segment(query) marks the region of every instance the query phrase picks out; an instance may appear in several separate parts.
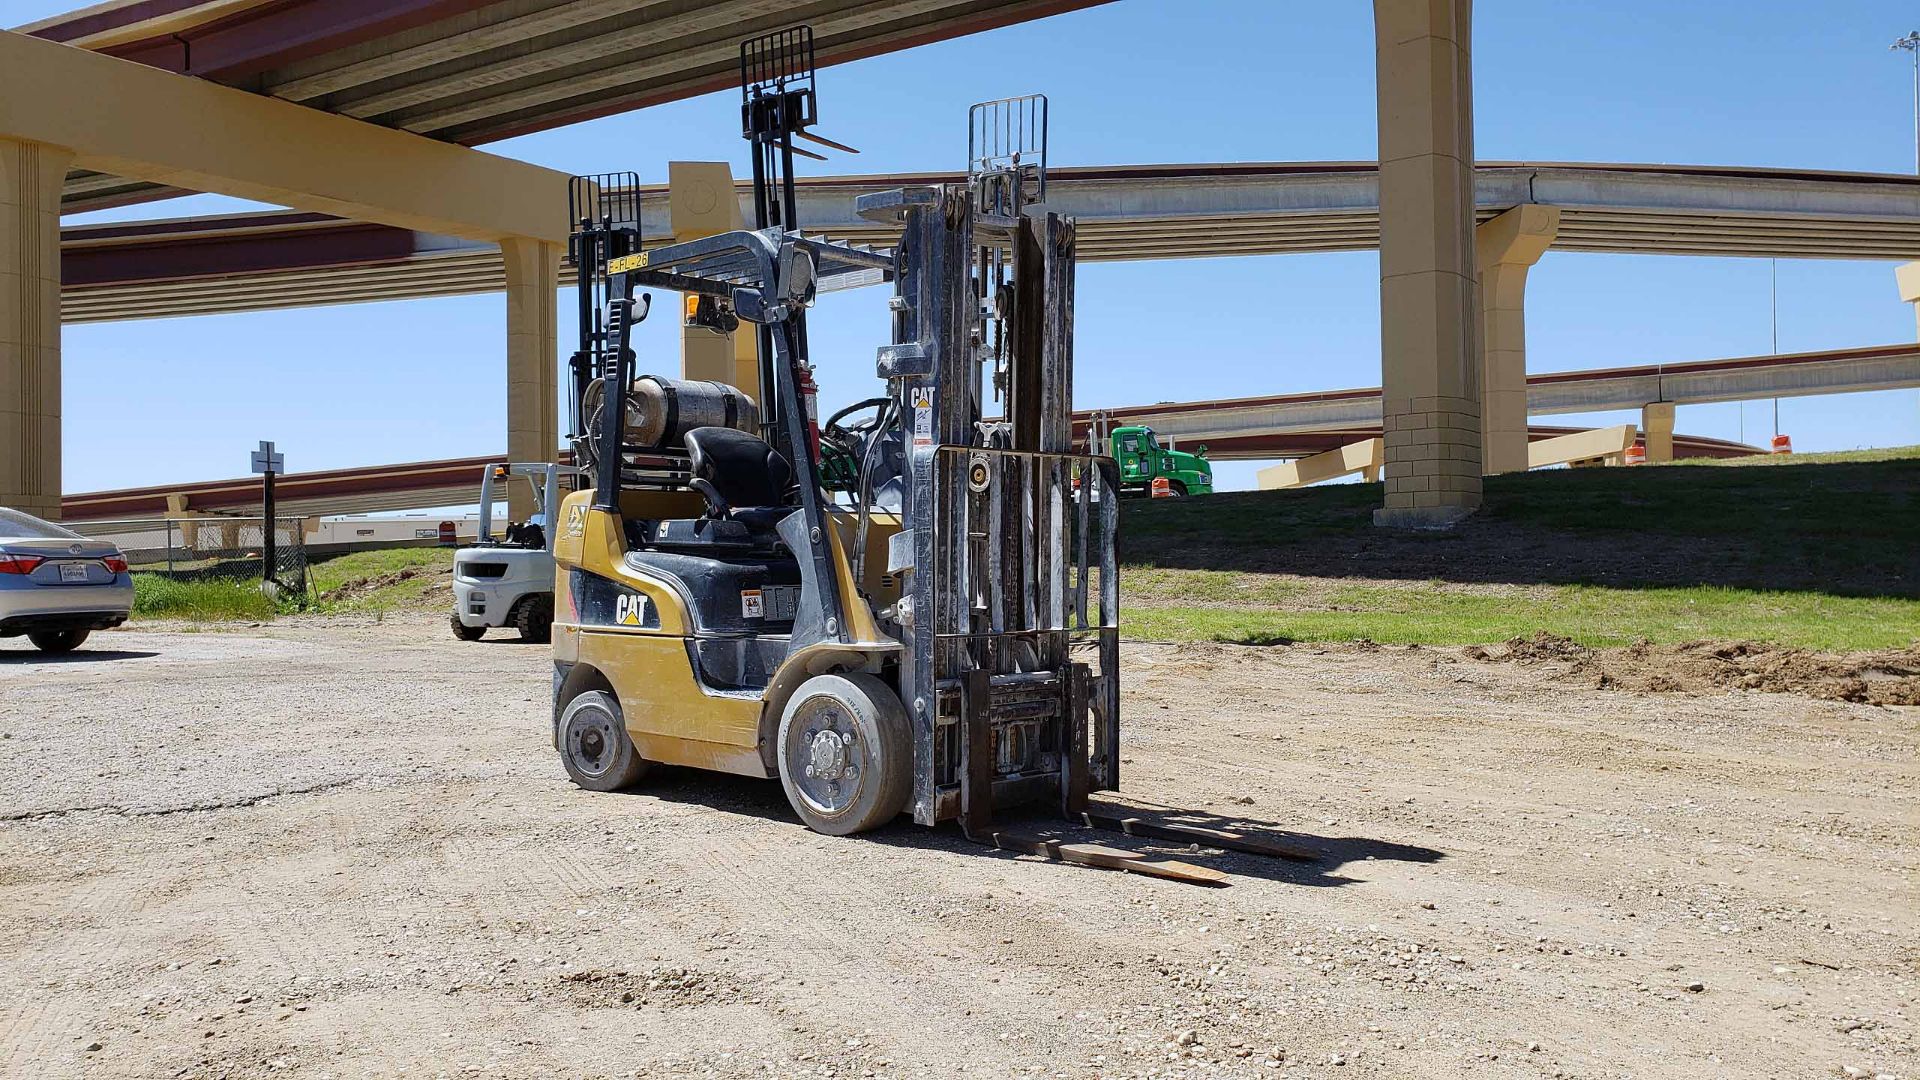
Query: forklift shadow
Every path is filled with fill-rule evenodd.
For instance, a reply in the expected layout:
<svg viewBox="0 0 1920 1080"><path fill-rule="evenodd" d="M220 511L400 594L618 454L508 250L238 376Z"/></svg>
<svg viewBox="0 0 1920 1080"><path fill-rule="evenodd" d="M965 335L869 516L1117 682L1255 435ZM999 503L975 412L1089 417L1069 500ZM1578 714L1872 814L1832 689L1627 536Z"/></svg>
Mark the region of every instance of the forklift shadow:
<svg viewBox="0 0 1920 1080"><path fill-rule="evenodd" d="M1094 811L1154 823L1231 831L1315 856L1309 862L1210 848L1201 840L1198 853L1189 844L1086 827L1045 815L1010 816L996 821L998 827L1065 844L1094 844L1123 849L1151 858L1191 862L1235 876L1312 887L1342 887L1367 879L1338 872L1349 864L1376 861L1435 863L1446 857L1441 850L1356 836L1322 836L1287 829L1277 823L1175 808L1095 803ZM656 765L639 785L625 793L763 819L801 828L779 782ZM888 825L847 839L895 848L935 851L1009 861L1021 858L1020 853L970 841L953 824L931 829L915 825L904 815Z"/></svg>

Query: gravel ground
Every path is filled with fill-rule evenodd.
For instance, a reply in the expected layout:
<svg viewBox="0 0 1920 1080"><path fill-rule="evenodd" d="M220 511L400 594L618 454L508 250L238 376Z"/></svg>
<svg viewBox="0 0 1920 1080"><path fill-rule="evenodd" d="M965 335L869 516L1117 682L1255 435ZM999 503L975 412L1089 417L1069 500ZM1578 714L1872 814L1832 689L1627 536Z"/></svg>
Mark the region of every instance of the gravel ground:
<svg viewBox="0 0 1920 1080"><path fill-rule="evenodd" d="M1125 673L1126 801L1263 824L1327 854L1312 866L1201 852L1181 856L1233 872L1236 884L1220 890L1010 857L901 822L861 840L811 835L789 816L777 785L663 769L632 795L592 795L569 786L548 744L546 650L510 642L454 643L438 618L293 622L221 632L127 631L98 635L85 652L49 661L13 640L0 645L0 1066L6 1077L426 1076L1057 1077L1920 1077L1915 1041L1920 710L1758 692L1644 693L1580 685L1555 662L1486 665L1437 648L1129 646Z"/></svg>

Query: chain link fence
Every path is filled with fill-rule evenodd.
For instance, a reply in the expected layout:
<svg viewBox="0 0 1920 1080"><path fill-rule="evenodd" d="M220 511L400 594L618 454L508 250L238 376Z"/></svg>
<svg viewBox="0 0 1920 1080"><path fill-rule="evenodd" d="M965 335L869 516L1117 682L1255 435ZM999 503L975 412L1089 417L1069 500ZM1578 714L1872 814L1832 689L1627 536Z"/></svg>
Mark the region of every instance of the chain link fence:
<svg viewBox="0 0 1920 1080"><path fill-rule="evenodd" d="M261 580L265 575L267 521L262 517L199 516L74 522L62 522L63 526L92 538L112 541L122 550L132 571L155 573L182 580ZM308 562L302 518L280 517L274 522L274 580L295 594L304 594L308 587Z"/></svg>

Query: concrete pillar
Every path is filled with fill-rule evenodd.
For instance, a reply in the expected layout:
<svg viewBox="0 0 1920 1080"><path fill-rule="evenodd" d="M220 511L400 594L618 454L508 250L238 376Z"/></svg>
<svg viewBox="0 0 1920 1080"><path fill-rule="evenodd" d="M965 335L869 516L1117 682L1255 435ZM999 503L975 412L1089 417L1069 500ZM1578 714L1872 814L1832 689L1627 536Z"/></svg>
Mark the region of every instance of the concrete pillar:
<svg viewBox="0 0 1920 1080"><path fill-rule="evenodd" d="M61 490L61 272L59 242L59 200L72 153L53 146L0 139L0 504L48 519L59 519Z"/></svg>
<svg viewBox="0 0 1920 1080"><path fill-rule="evenodd" d="M1675 404L1671 402L1651 402L1644 405L1641 426L1648 464L1673 461L1673 436L1675 421Z"/></svg>
<svg viewBox="0 0 1920 1080"><path fill-rule="evenodd" d="M745 227L729 166L724 162L669 162L669 201L670 227L676 242L685 242ZM761 401L756 335L749 326L731 333L683 322L682 339L682 374L684 378L725 382Z"/></svg>
<svg viewBox="0 0 1920 1080"><path fill-rule="evenodd" d="M506 271L507 315L507 455L512 462L550 462L558 459L558 392L557 277L563 249L558 245L529 238L509 238L499 243ZM525 483L510 484L508 496L510 519L523 522L532 512L532 493Z"/></svg>
<svg viewBox="0 0 1920 1080"><path fill-rule="evenodd" d="M1895 269L1897 287L1902 300L1915 305L1917 335L1920 335L1920 261L1902 264Z"/></svg>
<svg viewBox="0 0 1920 1080"><path fill-rule="evenodd" d="M1479 284L1482 341L1481 394L1484 475L1523 471L1528 467L1528 423L1524 310L1525 288L1529 271L1556 238L1560 219L1559 207L1522 203L1476 228L1475 250Z"/></svg>
<svg viewBox="0 0 1920 1080"><path fill-rule="evenodd" d="M1471 0L1375 0L1379 155L1383 418L1386 453L1385 508L1375 512L1376 524L1404 527L1447 527L1481 505L1481 423L1474 238L1470 33Z"/></svg>

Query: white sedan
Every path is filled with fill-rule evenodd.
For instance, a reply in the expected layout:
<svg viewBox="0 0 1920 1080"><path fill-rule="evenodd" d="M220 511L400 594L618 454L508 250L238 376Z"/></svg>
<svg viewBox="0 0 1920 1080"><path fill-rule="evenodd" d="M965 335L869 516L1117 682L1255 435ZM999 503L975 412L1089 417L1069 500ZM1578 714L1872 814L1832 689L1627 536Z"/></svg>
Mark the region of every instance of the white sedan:
<svg viewBox="0 0 1920 1080"><path fill-rule="evenodd" d="M135 594L125 557L112 542L94 540L22 512L0 507L0 638L25 634L37 648L50 653L67 653L82 644L93 630L118 626L128 618Z"/></svg>

